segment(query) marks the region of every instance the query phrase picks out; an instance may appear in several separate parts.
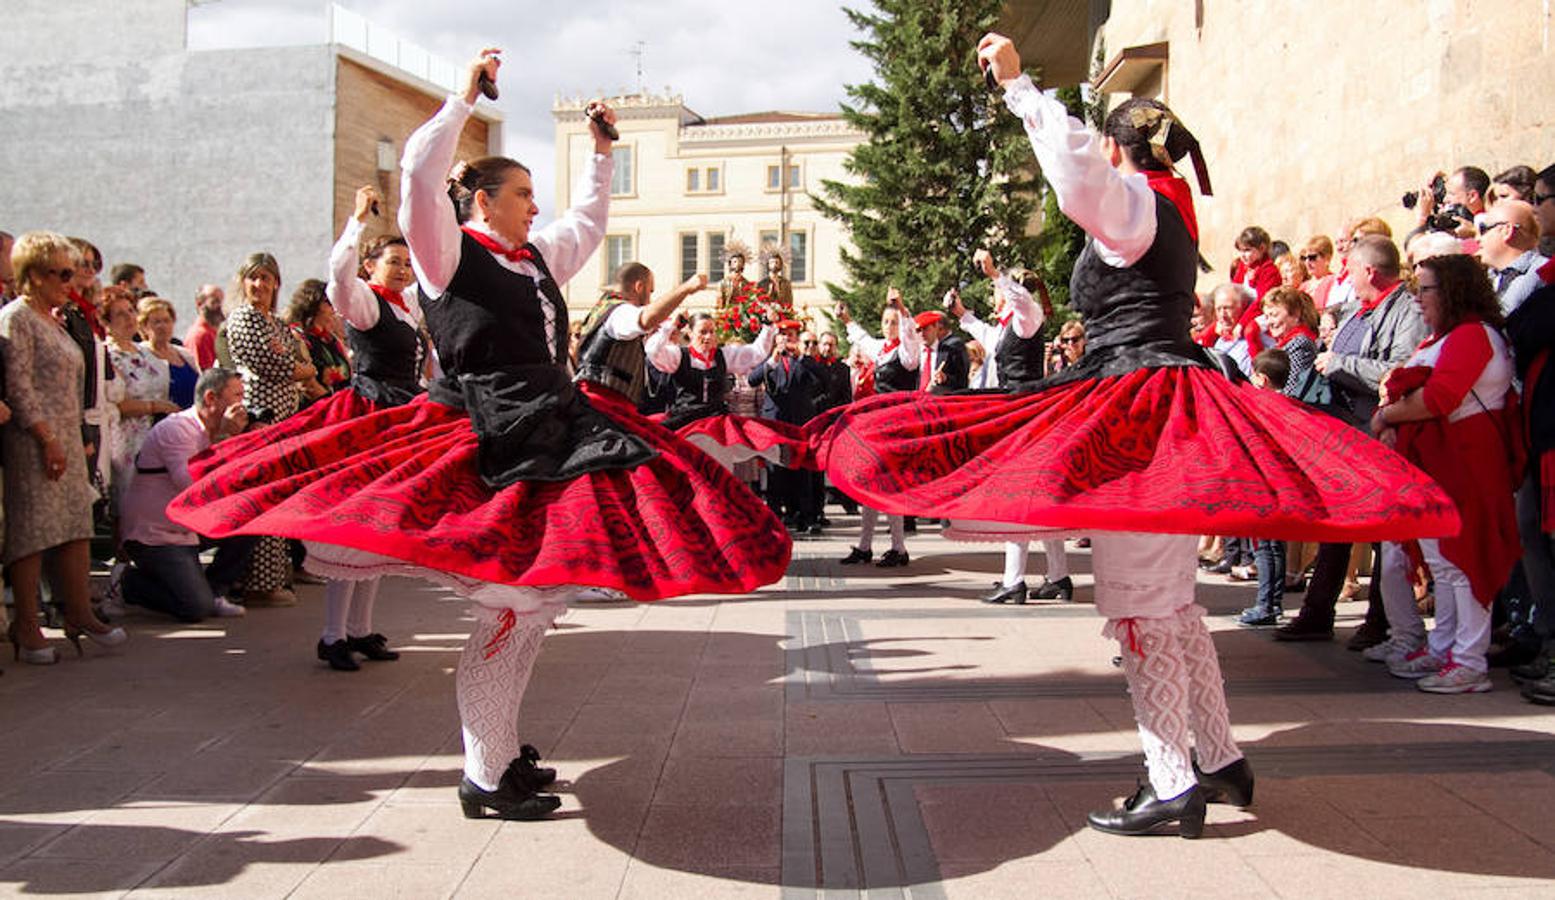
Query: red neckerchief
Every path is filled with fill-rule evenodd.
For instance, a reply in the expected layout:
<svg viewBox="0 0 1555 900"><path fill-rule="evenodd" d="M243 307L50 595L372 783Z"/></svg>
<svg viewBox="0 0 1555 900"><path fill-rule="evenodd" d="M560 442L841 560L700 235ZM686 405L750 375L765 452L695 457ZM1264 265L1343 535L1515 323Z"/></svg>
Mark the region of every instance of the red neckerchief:
<svg viewBox="0 0 1555 900"><path fill-rule="evenodd" d="M67 293L70 299L82 313L95 335L101 339L106 339L106 331L99 318L98 313L94 305L87 301L80 292L73 288Z"/></svg>
<svg viewBox="0 0 1555 900"><path fill-rule="evenodd" d="M480 245L494 254L515 263L533 260L534 254L527 246L514 249L505 248L499 241L492 237L467 226L463 226L461 230L470 236Z"/></svg>
<svg viewBox="0 0 1555 900"><path fill-rule="evenodd" d="M693 358L702 362L709 369L714 368L714 359L717 349L715 348L713 352L705 355L698 350L695 346L688 345L687 348Z"/></svg>
<svg viewBox="0 0 1555 900"><path fill-rule="evenodd" d="M834 355L827 354L819 356L819 358L822 363L829 366L836 362L838 358Z"/></svg>
<svg viewBox="0 0 1555 900"><path fill-rule="evenodd" d="M1396 290L1401 282L1396 281L1379 290L1376 296L1371 301L1363 301L1360 308L1361 314L1368 314L1376 308Z"/></svg>
<svg viewBox="0 0 1555 900"><path fill-rule="evenodd" d="M1542 282L1546 284L1555 283L1555 258L1553 258L1536 270Z"/></svg>
<svg viewBox="0 0 1555 900"><path fill-rule="evenodd" d="M999 316L997 320L1000 326L1007 326L1013 317L1015 311L1012 306L1007 305L1005 310Z"/></svg>
<svg viewBox="0 0 1555 900"><path fill-rule="evenodd" d="M880 352L880 356L884 356L895 350L900 344L900 339L893 339L885 342Z"/></svg>
<svg viewBox="0 0 1555 900"><path fill-rule="evenodd" d="M1316 334L1304 324L1298 324L1297 326L1289 330L1281 337L1277 341L1277 347L1283 348L1291 341L1300 336L1305 336L1316 342L1317 338Z"/></svg>
<svg viewBox="0 0 1555 900"><path fill-rule="evenodd" d="M401 292L394 291L384 286L372 283L368 285L375 295L384 300L391 305L408 314L409 310Z"/></svg>
<svg viewBox="0 0 1555 900"><path fill-rule="evenodd" d="M1187 182L1170 171L1145 171L1149 186L1159 194L1169 200L1177 210L1194 242L1198 241L1199 231L1193 204L1191 188Z"/></svg>

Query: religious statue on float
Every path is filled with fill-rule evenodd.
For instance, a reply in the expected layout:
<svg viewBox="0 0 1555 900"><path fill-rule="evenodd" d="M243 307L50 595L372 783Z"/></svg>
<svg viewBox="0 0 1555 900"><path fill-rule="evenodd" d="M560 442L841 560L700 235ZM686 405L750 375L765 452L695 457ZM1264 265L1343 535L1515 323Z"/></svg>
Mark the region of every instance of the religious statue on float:
<svg viewBox="0 0 1555 900"><path fill-rule="evenodd" d="M722 252L722 259L725 269L725 275L719 285L718 309L722 310L728 306L734 298L740 297L747 293L752 283L746 278L744 272L751 253L748 246L739 240L730 240L725 245Z"/></svg>
<svg viewBox="0 0 1555 900"><path fill-rule="evenodd" d="M791 252L789 248L779 248L776 244L768 243L762 247L761 259L766 275L757 285L779 306L792 308L793 304L793 292L792 283L788 275Z"/></svg>

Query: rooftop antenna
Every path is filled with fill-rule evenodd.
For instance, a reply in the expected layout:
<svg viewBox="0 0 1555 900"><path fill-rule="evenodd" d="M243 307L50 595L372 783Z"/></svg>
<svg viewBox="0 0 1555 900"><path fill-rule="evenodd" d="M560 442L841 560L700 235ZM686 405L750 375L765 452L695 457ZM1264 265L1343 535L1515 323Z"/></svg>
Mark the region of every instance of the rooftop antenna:
<svg viewBox="0 0 1555 900"><path fill-rule="evenodd" d="M639 40L634 43L634 47L626 52L635 58L635 65L637 80L637 93L644 96L646 92L644 78L643 58L645 53L646 42Z"/></svg>

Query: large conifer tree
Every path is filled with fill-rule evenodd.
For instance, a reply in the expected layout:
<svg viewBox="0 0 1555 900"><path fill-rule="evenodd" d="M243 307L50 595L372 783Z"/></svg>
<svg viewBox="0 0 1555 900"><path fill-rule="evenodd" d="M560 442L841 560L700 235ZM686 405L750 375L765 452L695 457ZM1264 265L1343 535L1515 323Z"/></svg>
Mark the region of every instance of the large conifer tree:
<svg viewBox="0 0 1555 900"><path fill-rule="evenodd" d="M825 180L817 208L848 227L854 247L841 255L849 278L844 285L827 283L833 297L846 302L855 318L866 325L876 319L888 286L897 285L912 310L936 308L948 287L971 283L962 296L972 309L987 310L988 281L974 277L970 260L976 248L986 245L1003 268L1017 264L1038 268L1038 242L1025 233L1037 203L1035 163L1020 122L1004 108L1002 96L988 91L976 66L976 42L996 24L1001 4L996 0L874 0L873 11L846 10L865 36L852 44L875 64L876 80L847 88L851 102L842 105L845 120L868 136L851 154L846 165L859 184Z"/></svg>

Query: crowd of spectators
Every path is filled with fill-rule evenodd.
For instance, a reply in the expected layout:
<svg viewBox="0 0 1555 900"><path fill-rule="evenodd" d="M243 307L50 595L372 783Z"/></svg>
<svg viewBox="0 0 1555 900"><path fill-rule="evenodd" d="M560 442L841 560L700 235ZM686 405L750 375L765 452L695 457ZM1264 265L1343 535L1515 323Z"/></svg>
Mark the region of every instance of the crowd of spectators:
<svg viewBox="0 0 1555 900"><path fill-rule="evenodd" d="M1332 640L1336 605L1361 593L1360 576L1370 574L1367 618L1347 643L1392 672L1436 692L1486 691L1488 666L1509 662L1531 700L1555 704L1555 610L1550 532L1555 434L1546 360L1555 330L1555 268L1548 253L1555 238L1555 170L1516 166L1493 177L1472 166L1432 177L1414 198L1418 226L1398 240L1380 217L1354 217L1334 232L1287 243L1254 224L1236 235L1226 281L1200 296L1190 336L1231 377L1274 391L1393 445L1449 488L1465 517L1463 536L1408 545L1301 544L1252 535L1208 535L1199 544L1206 573L1258 584L1254 602L1237 619L1283 640ZM226 542L201 575L202 539L166 521L160 508L189 482L188 458L239 429L278 420L351 382L351 357L323 280L303 280L282 312L281 266L270 254L254 253L239 266L230 288L203 284L194 299L194 320L180 337L175 306L150 288L144 267L120 262L102 283L103 257L89 241L34 231L17 239L0 232L0 338L4 338L5 562L15 601L8 632L20 658L47 663L56 658L38 629L49 617L38 601L44 561L69 634L110 645L125 636L109 623L126 601L188 620L295 602L298 549L275 537ZM912 315L896 300L882 314L883 338L873 338L842 314L847 341L825 322L783 322L755 344L718 347L709 316L689 317L650 344L644 411L667 411L683 356L724 359L728 410L797 425L875 391L880 360L904 364L891 389L942 392L988 387L992 329L949 295L944 309ZM734 471L764 495L797 533L824 533L828 498L854 509L816 474L743 460ZM1040 368L1050 375L1076 363L1086 350L1083 321L1048 318ZM108 523L118 564L98 613L88 604L88 540ZM916 523L893 525L895 565L908 562L899 534ZM1046 302L1046 287L1028 271L1024 289ZM1473 498L1454 479L1473 472ZM1428 636L1421 615L1434 612L1436 625ZM1305 593L1293 616L1286 598ZM574 351L584 331L574 322Z"/></svg>

